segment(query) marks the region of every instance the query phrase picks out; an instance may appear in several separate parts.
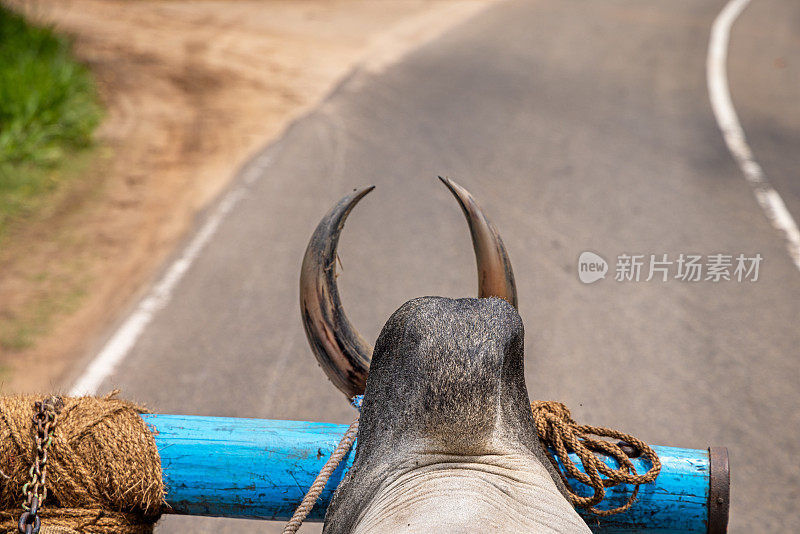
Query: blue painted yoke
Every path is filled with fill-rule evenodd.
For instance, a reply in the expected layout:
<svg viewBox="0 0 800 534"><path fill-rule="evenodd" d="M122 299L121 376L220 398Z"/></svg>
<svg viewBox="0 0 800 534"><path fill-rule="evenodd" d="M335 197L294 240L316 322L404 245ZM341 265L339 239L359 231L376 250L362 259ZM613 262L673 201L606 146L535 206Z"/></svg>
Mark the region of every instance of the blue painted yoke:
<svg viewBox="0 0 800 534"><path fill-rule="evenodd" d="M293 421L145 414L143 418L153 432L160 455L167 492L166 500L175 513L181 514L281 520L288 520L347 429L347 425ZM656 532L661 533L706 533L708 516L709 469L708 451L662 447L654 447L662 462L662 470L655 482L641 486L636 503L628 512L602 518L580 512L594 532L608 533ZM335 489L352 463L354 454L352 449L334 473L309 517L308 521L321 521ZM607 499L599 507L610 508L623 504L633 488L625 485L607 489ZM640 458L633 460L638 473L644 473L650 464ZM590 494L590 489L574 481L575 488ZM572 454L572 459L580 469L580 460Z"/></svg>

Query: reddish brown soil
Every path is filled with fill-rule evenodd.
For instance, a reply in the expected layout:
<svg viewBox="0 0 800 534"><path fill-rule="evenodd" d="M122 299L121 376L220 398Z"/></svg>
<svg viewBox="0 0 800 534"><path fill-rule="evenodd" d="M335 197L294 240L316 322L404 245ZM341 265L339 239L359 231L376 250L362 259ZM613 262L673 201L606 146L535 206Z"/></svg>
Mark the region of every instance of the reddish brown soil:
<svg viewBox="0 0 800 534"><path fill-rule="evenodd" d="M376 69L400 55L402 51L479 9L486 0L435 2L430 0L363 2L334 0L200 1L39 0L9 3L32 17L46 20L75 38L76 53L94 72L108 113L98 133L97 155L83 178L62 189L43 212L13 233L0 252L0 321L24 325L27 320L41 323L30 347L1 350L3 391L65 389L64 378L77 365L83 365L93 346L126 308L192 224L193 217L219 193L250 154L279 135L289 122L316 103L357 63Z"/></svg>

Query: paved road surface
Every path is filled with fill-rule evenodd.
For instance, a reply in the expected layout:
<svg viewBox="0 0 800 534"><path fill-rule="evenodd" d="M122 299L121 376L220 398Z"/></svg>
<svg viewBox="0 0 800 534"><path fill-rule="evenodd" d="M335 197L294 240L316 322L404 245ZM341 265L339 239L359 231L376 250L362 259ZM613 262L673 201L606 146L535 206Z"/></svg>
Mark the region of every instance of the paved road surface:
<svg viewBox="0 0 800 534"><path fill-rule="evenodd" d="M475 293L474 267L468 232L457 205L435 178L438 173L455 178L475 194L501 231L517 274L522 316L527 324L527 382L533 398L564 400L581 421L621 428L656 444L701 448L711 444L730 447L733 478L731 532L800 532L800 455L799 274L788 258L781 236L770 227L724 144L710 108L704 76L710 25L725 2L542 2L503 2L409 55L382 73L355 72L321 107L295 124L265 155L269 161L177 287L170 303L156 315L125 361L100 390L116 386L160 412L349 422L353 416L343 397L327 382L307 347L299 318L297 283L302 253L314 226L331 205L355 186L378 185L350 217L339 249L344 267L339 283L350 318L372 340L389 314L407 299L422 295L466 296ZM731 92L754 152L796 219L800 214L800 26L800 3L757 0L734 25L729 63ZM587 287L576 276L576 259L583 250L594 250L613 263L620 253L762 254L764 260L756 283L615 282L613 276ZM169 517L158 532L264 532L265 523Z"/></svg>

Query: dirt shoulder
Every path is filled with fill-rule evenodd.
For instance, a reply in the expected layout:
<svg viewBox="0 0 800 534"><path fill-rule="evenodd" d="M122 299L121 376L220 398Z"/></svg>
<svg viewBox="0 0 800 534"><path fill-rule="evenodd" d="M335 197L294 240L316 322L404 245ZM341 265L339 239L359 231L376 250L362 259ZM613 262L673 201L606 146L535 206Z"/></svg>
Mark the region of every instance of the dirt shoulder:
<svg viewBox="0 0 800 534"><path fill-rule="evenodd" d="M277 137L292 120L320 101L338 81L358 63L377 70L414 46L482 9L489 0L416 0L361 2L332 0L276 1L143 1L39 0L33 3L7 2L30 15L54 23L59 30L74 36L77 56L92 68L108 113L98 133L98 146L81 179L63 190L48 210L14 234L0 252L0 321L19 329L34 328L31 346L0 350L0 378L4 392L65 389L64 379L85 363L89 351L149 281L179 240L191 229L195 215L217 195L251 154Z"/></svg>

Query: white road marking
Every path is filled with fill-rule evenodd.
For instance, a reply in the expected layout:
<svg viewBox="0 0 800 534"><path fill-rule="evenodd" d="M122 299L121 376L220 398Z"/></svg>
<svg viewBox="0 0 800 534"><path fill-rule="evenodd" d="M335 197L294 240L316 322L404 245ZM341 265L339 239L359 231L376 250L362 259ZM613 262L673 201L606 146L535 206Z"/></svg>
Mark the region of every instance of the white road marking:
<svg viewBox="0 0 800 534"><path fill-rule="evenodd" d="M156 313L170 302L174 289L213 236L224 219L245 195L248 189L270 164L273 151L269 151L256 159L246 170L242 178L242 184L230 191L219 204L184 250L180 257L171 264L162 278L112 336L68 393L73 396L95 394L103 381L111 375L128 354Z"/></svg>
<svg viewBox="0 0 800 534"><path fill-rule="evenodd" d="M787 249L790 257L800 271L800 230L781 197L769 182L762 168L755 159L749 146L732 102L728 84L726 64L727 58L727 49L730 38L730 30L733 23L750 2L750 0L730 0L716 18L712 26L706 65L707 82L712 108L726 144L750 185L757 200L773 227L782 232L787 242Z"/></svg>

